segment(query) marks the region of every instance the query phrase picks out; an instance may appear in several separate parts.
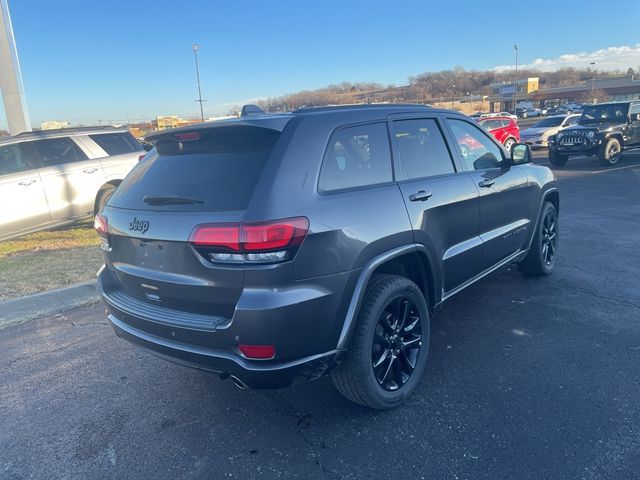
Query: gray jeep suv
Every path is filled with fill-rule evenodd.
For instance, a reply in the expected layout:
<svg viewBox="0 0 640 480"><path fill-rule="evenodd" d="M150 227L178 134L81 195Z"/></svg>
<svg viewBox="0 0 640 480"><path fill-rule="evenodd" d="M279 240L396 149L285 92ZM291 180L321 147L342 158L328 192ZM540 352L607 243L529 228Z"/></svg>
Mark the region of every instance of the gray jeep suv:
<svg viewBox="0 0 640 480"><path fill-rule="evenodd" d="M99 284L116 334L167 359L218 373L241 387L270 388L331 373L337 389L348 399L375 408L391 408L403 401L423 377L429 345L431 315L446 299L503 265L517 261L522 271L537 275L550 274L556 262L559 197L553 173L546 167L529 164L530 147L517 144L510 155L471 119L457 113L415 105L364 105L303 109L273 116L248 105L239 118L157 133L148 139L156 146L130 173L95 219L106 261L99 274Z"/></svg>

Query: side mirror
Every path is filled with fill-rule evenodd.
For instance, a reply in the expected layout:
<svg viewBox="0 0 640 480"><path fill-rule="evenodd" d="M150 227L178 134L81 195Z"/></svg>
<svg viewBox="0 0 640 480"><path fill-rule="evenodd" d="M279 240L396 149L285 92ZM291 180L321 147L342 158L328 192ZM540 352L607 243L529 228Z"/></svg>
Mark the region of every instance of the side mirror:
<svg viewBox="0 0 640 480"><path fill-rule="evenodd" d="M518 165L530 163L532 157L531 148L525 144L519 143L512 146L511 152L511 165Z"/></svg>

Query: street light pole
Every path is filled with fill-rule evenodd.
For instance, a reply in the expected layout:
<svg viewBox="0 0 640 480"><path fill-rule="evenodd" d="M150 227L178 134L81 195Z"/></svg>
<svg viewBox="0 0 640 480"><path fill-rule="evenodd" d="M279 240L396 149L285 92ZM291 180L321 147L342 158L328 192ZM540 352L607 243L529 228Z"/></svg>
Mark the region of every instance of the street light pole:
<svg viewBox="0 0 640 480"><path fill-rule="evenodd" d="M514 43L515 55L515 65L514 82L513 103L513 110L514 116L516 113L517 91L517 85L518 63L518 45Z"/></svg>
<svg viewBox="0 0 640 480"><path fill-rule="evenodd" d="M595 62L590 62L590 64L592 68L592 81L591 89L592 93L594 91L595 75L595 70L596 62L594 61Z"/></svg>
<svg viewBox="0 0 640 480"><path fill-rule="evenodd" d="M451 104L451 108L453 111L454 105L454 100L455 84L452 84Z"/></svg>
<svg viewBox="0 0 640 480"><path fill-rule="evenodd" d="M206 101L202 99L200 80L199 74L198 53L199 48L198 44L193 44L192 48L194 53L196 73L197 80L198 94L198 99L196 100L200 105L201 120L204 124L203 102Z"/></svg>

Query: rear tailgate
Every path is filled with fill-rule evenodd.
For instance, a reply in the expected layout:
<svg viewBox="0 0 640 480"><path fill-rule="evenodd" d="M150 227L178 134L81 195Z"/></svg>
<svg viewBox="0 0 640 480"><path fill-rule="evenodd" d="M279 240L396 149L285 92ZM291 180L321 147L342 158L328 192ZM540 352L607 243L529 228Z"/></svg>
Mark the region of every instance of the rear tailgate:
<svg viewBox="0 0 640 480"><path fill-rule="evenodd" d="M102 212L108 224L108 247L105 255L109 282L103 286L112 300L127 303L124 309L160 322L164 318L179 315L184 325L201 320L210 326L220 319L231 318L244 286L243 266L213 263L206 253L197 251L189 241L191 234L199 224L238 224L243 218L259 178L281 133L277 130L247 125L230 125L222 127L200 127L186 133L170 133L156 138L156 149L139 162L118 188Z"/></svg>

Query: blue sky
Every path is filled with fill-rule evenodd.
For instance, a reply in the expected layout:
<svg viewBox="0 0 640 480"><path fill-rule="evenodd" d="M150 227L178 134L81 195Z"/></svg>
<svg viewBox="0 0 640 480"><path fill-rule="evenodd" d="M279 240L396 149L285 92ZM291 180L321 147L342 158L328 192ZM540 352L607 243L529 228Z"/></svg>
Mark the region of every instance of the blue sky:
<svg viewBox="0 0 640 480"><path fill-rule="evenodd" d="M513 64L513 42L520 46L520 62L526 64L544 60L548 69L560 62L588 66L590 56L600 55L599 65L640 67L640 39L637 22L640 17L640 2L607 0L608 12L622 12L597 25L598 18L586 1L537 1L524 8L525 2L450 1L446 2L410 1L277 1L133 0L9 0L31 119L34 126L45 120L68 120L74 123L95 123L99 120L147 119L164 114L195 115L198 110L191 43L200 44L201 80L206 114L221 114L234 103L347 81L372 81L388 84L405 84L410 75L461 66L467 69L491 68ZM6 125L4 112L0 112L0 129ZM514 15L507 6L520 7ZM612 47L628 48L600 51Z"/></svg>

